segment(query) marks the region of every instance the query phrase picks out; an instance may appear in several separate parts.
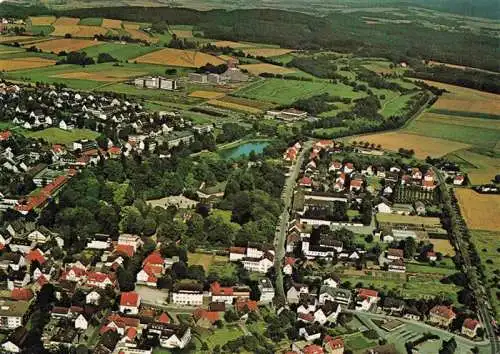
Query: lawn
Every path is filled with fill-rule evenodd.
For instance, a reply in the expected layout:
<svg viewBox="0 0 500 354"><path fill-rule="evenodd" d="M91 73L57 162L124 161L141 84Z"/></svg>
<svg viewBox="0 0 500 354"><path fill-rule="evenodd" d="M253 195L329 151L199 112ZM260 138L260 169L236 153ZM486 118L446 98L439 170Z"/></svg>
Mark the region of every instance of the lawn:
<svg viewBox="0 0 500 354"><path fill-rule="evenodd" d="M216 329L213 333L203 333L200 339L208 344L209 348L213 348L217 345L223 346L225 344L230 341L240 337L240 336L244 335L243 331L238 327L230 325L226 325L225 327L220 329Z"/></svg>
<svg viewBox="0 0 500 354"><path fill-rule="evenodd" d="M352 91L352 87L342 84L333 84L326 81L322 81L318 80L313 82L276 79L266 79L252 84L243 88L234 94L241 97L280 104L290 104L301 98L305 98L324 93L343 97L356 98L365 96L365 93L356 92Z"/></svg>
<svg viewBox="0 0 500 354"><path fill-rule="evenodd" d="M125 44L115 43L105 43L82 50L82 51L86 52L88 56L96 58L99 53L107 53L115 58L120 61L125 61L131 58L135 58L159 49L153 46L146 46L138 44L133 44L129 43Z"/></svg>
<svg viewBox="0 0 500 354"><path fill-rule="evenodd" d="M361 334L359 333L360 334L351 335L344 337L345 343L348 348L354 351L359 351L372 347L376 345L376 343L367 339Z"/></svg>
<svg viewBox="0 0 500 354"><path fill-rule="evenodd" d="M435 266L433 266L426 264L410 263L406 263L406 271L410 273L414 273L435 274L446 276L456 273L458 271L453 268L452 269L443 267Z"/></svg>
<svg viewBox="0 0 500 354"><path fill-rule="evenodd" d="M199 253L188 253L188 264L191 265L202 265L206 272L214 263L224 263L228 261L228 258L223 256L219 256L211 254Z"/></svg>
<svg viewBox="0 0 500 354"><path fill-rule="evenodd" d="M36 139L40 138L44 140L50 144L69 144L76 140L83 139L95 139L99 134L90 130L86 129L75 129L66 131L58 128L53 127L38 131L33 132L29 131L24 132L23 134L29 137L36 138Z"/></svg>
<svg viewBox="0 0 500 354"><path fill-rule="evenodd" d="M500 320L500 299L497 295L497 287L496 274L500 268L500 254L499 249L500 232L485 231L477 230L471 230L472 240L473 241L480 257L482 265L485 267L485 273L487 280L487 284L486 288L491 292L492 305L495 307L497 315L497 320Z"/></svg>

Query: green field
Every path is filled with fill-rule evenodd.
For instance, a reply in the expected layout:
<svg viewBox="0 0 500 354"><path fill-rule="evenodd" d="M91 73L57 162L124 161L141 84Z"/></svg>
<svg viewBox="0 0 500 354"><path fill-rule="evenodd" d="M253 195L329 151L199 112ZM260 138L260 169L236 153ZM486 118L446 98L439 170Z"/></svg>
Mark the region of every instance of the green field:
<svg viewBox="0 0 500 354"><path fill-rule="evenodd" d="M120 61L125 61L129 59L138 57L153 51L161 49L153 46L146 46L138 44L134 44L128 43L129 44L111 43L105 43L99 45L86 48L82 50L89 56L96 58L99 53L107 53Z"/></svg>
<svg viewBox="0 0 500 354"><path fill-rule="evenodd" d="M377 345L376 343L367 339L360 333L359 334L351 335L347 336L344 338L346 347L354 351L360 351Z"/></svg>
<svg viewBox="0 0 500 354"><path fill-rule="evenodd" d="M472 240L481 259L481 262L484 267L485 273L487 280L486 287L491 292L492 306L494 306L497 314L496 319L500 321L500 299L498 296L498 276L494 273L498 273L500 266L500 242L499 244L500 236L500 232L475 230L471 230Z"/></svg>
<svg viewBox="0 0 500 354"><path fill-rule="evenodd" d="M53 32L54 31L54 27L51 25L37 25L35 26L31 26L30 31L33 35L47 35Z"/></svg>
<svg viewBox="0 0 500 354"><path fill-rule="evenodd" d="M243 331L239 327L232 325L228 325L226 324L224 328L218 329L212 332L208 332L204 333L200 336L202 341L206 342L209 348L214 348L217 344L221 346L230 341L240 337L240 336L244 335Z"/></svg>
<svg viewBox="0 0 500 354"><path fill-rule="evenodd" d="M324 93L343 97L356 98L365 96L365 93L353 92L352 87L342 84L332 84L327 81L314 81L312 82L276 79L266 79L252 84L240 90L235 92L235 95L242 97L279 104L290 104L301 98L305 98Z"/></svg>
<svg viewBox="0 0 500 354"><path fill-rule="evenodd" d="M52 127L40 131L32 132L24 132L23 134L26 136L38 139L42 139L51 144L68 144L76 140L83 139L95 139L99 134L90 130L86 129L75 129L67 131L58 128Z"/></svg>
<svg viewBox="0 0 500 354"><path fill-rule="evenodd" d="M80 19L79 25L97 26L101 26L103 21L103 19L101 18L97 18L91 17L93 18L84 18Z"/></svg>
<svg viewBox="0 0 500 354"><path fill-rule="evenodd" d="M380 112L386 118L402 113L403 110L406 104L411 98L414 94L408 94L410 95L405 95L397 96L393 98L388 100L384 103L383 102L382 108Z"/></svg>
<svg viewBox="0 0 500 354"><path fill-rule="evenodd" d="M500 141L500 120L485 119L474 117L468 117L465 111L462 116L429 113L425 113L409 124L406 130L416 134L456 141L494 150L496 144Z"/></svg>

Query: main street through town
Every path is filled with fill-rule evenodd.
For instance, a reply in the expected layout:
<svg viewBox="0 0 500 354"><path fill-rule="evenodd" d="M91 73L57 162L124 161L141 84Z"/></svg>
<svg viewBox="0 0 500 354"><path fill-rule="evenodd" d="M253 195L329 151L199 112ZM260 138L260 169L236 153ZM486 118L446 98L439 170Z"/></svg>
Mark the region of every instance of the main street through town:
<svg viewBox="0 0 500 354"><path fill-rule="evenodd" d="M279 224L279 230L276 234L274 243L275 251L275 262L274 264L276 272L276 294L277 298L284 300L285 296L283 281L282 265L285 252L286 235L287 233L294 188L306 153L307 153L312 146L312 141L306 141L303 145L298 157L290 170L290 174L285 183L282 194L283 212L280 217Z"/></svg>

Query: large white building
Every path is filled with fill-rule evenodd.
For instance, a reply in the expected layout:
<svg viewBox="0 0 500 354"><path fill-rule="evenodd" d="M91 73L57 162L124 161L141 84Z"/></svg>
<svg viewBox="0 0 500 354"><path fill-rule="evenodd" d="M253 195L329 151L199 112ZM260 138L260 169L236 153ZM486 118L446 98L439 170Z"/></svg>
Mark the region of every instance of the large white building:
<svg viewBox="0 0 500 354"><path fill-rule="evenodd" d="M168 90L172 91L178 88L176 80L169 79L159 76L155 77L149 76L151 77L146 77L136 78L134 81L135 86L140 88L159 89Z"/></svg>
<svg viewBox="0 0 500 354"><path fill-rule="evenodd" d="M29 303L25 301L12 301L0 300L0 329L14 329L23 325L23 318L29 307Z"/></svg>
<svg viewBox="0 0 500 354"><path fill-rule="evenodd" d="M173 304L179 305L194 306L199 306L203 304L203 292L201 288L197 288L193 287L192 289L185 288L179 288L175 290L171 293L172 297L171 299Z"/></svg>

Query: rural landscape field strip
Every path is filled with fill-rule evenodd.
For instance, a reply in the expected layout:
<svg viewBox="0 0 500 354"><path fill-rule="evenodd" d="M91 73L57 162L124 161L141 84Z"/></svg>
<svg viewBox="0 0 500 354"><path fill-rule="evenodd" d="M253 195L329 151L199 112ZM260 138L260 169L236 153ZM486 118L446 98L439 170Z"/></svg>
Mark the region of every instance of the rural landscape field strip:
<svg viewBox="0 0 500 354"><path fill-rule="evenodd" d="M245 70L254 75L259 75L263 73L279 74L283 75L295 73L293 72L297 71L292 68L287 68L279 66L266 63L261 63L259 64L247 64L238 66L242 69Z"/></svg>
<svg viewBox="0 0 500 354"><path fill-rule="evenodd" d="M79 39L68 39L56 39L39 43L34 46L44 52L49 52L58 53L63 51L68 53L74 51L78 51L85 48L98 45L102 43L98 41L93 40Z"/></svg>
<svg viewBox="0 0 500 354"><path fill-rule="evenodd" d="M27 69L45 67L55 65L56 61L48 59L33 57L29 58L24 58L4 59L0 59L0 71L10 71Z"/></svg>
<svg viewBox="0 0 500 354"><path fill-rule="evenodd" d="M165 65L196 68L203 66L208 63L215 65L219 65L225 62L214 56L200 52L170 48L166 48L150 53L146 54L132 60L139 63L144 63Z"/></svg>
<svg viewBox="0 0 500 354"><path fill-rule="evenodd" d="M498 212L500 209L500 195L484 194L478 193L471 189L464 189L460 188L455 191L463 216L468 226L472 229L476 229L494 231L500 231L500 217L498 217Z"/></svg>

